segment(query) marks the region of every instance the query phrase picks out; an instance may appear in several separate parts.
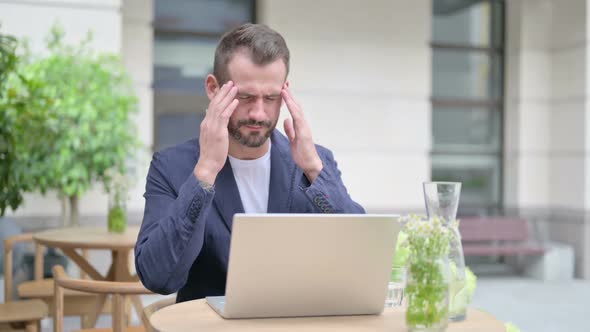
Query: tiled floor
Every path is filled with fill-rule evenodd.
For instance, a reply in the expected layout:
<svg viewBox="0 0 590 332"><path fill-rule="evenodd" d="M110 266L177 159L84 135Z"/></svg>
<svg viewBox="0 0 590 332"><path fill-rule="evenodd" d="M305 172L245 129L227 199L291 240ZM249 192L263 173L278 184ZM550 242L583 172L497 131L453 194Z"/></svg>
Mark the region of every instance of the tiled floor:
<svg viewBox="0 0 590 332"><path fill-rule="evenodd" d="M575 280L570 282L545 282L515 277L503 277L485 278L478 279L478 286L472 302L473 306L483 309L491 313L500 320L512 322L524 332L585 332L590 331L590 306L588 305L590 297L590 281Z"/></svg>

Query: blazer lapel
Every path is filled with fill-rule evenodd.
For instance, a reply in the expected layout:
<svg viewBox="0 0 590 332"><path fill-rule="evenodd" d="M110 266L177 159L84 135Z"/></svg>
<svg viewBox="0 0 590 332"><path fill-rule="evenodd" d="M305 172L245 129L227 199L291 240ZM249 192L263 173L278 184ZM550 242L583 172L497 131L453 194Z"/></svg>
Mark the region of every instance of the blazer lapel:
<svg viewBox="0 0 590 332"><path fill-rule="evenodd" d="M234 213L244 213L244 209L242 205L241 198L228 157L224 166L216 178L215 189L214 203L226 226L231 233Z"/></svg>
<svg viewBox="0 0 590 332"><path fill-rule="evenodd" d="M269 190L268 213L284 213L289 212L289 202L291 198L295 177L294 178L295 165L291 157L290 145L287 139L275 129L271 136L271 161L270 184Z"/></svg>

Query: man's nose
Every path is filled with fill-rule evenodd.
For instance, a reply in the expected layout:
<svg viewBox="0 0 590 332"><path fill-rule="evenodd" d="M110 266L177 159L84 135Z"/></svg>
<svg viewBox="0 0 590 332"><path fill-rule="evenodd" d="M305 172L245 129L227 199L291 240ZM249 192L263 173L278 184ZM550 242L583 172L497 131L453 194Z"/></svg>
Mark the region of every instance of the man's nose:
<svg viewBox="0 0 590 332"><path fill-rule="evenodd" d="M257 98L249 113L250 118L255 120L258 121L262 121L266 120L266 114L264 108L264 103L263 98Z"/></svg>

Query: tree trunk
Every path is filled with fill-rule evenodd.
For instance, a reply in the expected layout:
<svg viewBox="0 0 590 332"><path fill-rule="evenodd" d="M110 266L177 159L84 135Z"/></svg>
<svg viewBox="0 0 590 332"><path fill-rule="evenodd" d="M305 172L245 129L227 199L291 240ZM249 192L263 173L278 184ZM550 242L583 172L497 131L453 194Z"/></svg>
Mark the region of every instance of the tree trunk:
<svg viewBox="0 0 590 332"><path fill-rule="evenodd" d="M61 221L62 227L68 227L70 223L70 216L69 201L67 196L63 195L61 195Z"/></svg>
<svg viewBox="0 0 590 332"><path fill-rule="evenodd" d="M80 226L79 219L79 200L78 196L74 195L75 196L69 196L70 210L70 226L75 227L76 227Z"/></svg>

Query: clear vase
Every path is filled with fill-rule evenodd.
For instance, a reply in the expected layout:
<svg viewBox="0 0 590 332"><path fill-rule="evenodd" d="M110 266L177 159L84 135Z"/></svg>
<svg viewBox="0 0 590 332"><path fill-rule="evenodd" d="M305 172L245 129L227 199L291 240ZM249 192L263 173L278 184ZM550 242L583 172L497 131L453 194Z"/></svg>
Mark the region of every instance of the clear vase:
<svg viewBox="0 0 590 332"><path fill-rule="evenodd" d="M449 241L449 251L448 255L450 274L450 284L449 319L452 321L463 321L466 317L466 313L468 298L466 287L466 279L464 255L461 241L461 237L456 220L456 216L458 207L461 189L461 183L455 182L427 182L423 184L425 202L427 213L429 218L439 218L450 231L452 235Z"/></svg>
<svg viewBox="0 0 590 332"><path fill-rule="evenodd" d="M455 225L447 225L450 229L452 236L449 242L449 254L448 254L450 278L450 290L449 313L449 319L452 321L460 321L465 320L468 301L469 298L467 293L466 282L466 275L464 257L460 233L458 229Z"/></svg>
<svg viewBox="0 0 590 332"><path fill-rule="evenodd" d="M447 258L431 259L415 258L409 261L407 273L407 278L405 290L405 298L407 302L406 317L406 324L409 331L416 332L437 332L444 331L448 325L449 317L449 266Z"/></svg>
<svg viewBox="0 0 590 332"><path fill-rule="evenodd" d="M118 233L122 233L126 231L127 225L126 196L127 197L126 193L120 190L113 190L109 194L108 230L109 232Z"/></svg>

